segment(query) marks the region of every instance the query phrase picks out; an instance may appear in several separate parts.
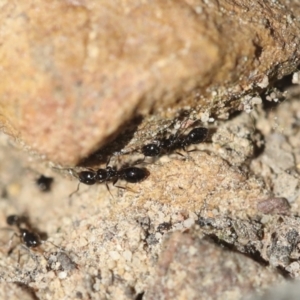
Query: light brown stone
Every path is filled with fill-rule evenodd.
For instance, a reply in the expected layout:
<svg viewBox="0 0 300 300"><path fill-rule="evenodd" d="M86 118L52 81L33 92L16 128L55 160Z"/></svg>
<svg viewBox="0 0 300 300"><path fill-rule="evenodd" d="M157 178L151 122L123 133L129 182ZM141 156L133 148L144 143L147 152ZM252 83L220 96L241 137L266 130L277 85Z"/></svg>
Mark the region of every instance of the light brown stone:
<svg viewBox="0 0 300 300"><path fill-rule="evenodd" d="M65 165L74 164L111 139L131 118L140 113L145 115L151 111L172 117L178 109L186 106L195 107L197 111L223 116L230 110L243 109L246 104L242 101L233 101L246 94L255 94L259 89L268 87L269 83L295 70L299 59L299 27L295 20L298 7L296 2L283 7L280 2L266 1L211 1L207 3L195 0L157 1L146 1L142 3L131 0L110 2L104 1L40 1L30 2L23 0L16 3L1 2L0 18L1 22L0 49L1 64L0 77L0 113L4 130L26 144L30 149L51 160ZM172 107L172 111L165 110Z"/></svg>

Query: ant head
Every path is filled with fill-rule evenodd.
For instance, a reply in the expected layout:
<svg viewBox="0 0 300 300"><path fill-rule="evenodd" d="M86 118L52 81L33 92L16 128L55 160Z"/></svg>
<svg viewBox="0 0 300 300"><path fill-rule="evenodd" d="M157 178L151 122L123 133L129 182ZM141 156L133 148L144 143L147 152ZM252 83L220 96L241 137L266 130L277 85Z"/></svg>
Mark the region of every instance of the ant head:
<svg viewBox="0 0 300 300"><path fill-rule="evenodd" d="M80 182L85 184L88 185L92 185L96 183L96 172L92 171L82 171L78 173L78 178Z"/></svg>
<svg viewBox="0 0 300 300"><path fill-rule="evenodd" d="M20 227L20 226L23 222L23 224L28 224L28 217L23 215L22 216L14 215L9 215L6 219L6 221L7 225L11 226L15 226Z"/></svg>
<svg viewBox="0 0 300 300"><path fill-rule="evenodd" d="M17 215L9 215L6 219L6 221L7 225L14 226L14 225L19 226L21 222L20 217Z"/></svg>

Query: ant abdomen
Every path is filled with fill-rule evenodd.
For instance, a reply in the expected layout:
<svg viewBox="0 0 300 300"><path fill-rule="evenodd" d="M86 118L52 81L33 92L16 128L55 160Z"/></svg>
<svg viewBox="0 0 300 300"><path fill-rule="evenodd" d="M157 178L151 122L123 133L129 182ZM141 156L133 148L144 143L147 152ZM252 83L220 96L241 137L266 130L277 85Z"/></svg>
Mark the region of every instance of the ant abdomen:
<svg viewBox="0 0 300 300"><path fill-rule="evenodd" d="M6 223L11 226L19 226L22 221L20 217L17 215L9 215L6 219Z"/></svg>
<svg viewBox="0 0 300 300"><path fill-rule="evenodd" d="M184 140L184 141L186 145L197 144L203 142L207 137L208 133L208 129L203 127L199 127L193 129L189 132Z"/></svg>
<svg viewBox="0 0 300 300"><path fill-rule="evenodd" d="M129 167L120 170L119 173L120 178L130 183L137 183L141 181L142 181L148 177L150 173L149 172L146 168Z"/></svg>

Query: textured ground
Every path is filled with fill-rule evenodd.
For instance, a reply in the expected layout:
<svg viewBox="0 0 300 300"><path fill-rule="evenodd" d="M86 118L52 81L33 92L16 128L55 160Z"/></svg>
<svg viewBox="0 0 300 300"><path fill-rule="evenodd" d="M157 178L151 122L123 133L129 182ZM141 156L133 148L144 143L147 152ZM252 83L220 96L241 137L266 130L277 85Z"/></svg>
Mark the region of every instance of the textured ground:
<svg viewBox="0 0 300 300"><path fill-rule="evenodd" d="M279 286L277 296L294 293L295 287L285 286L287 279L298 279L300 275L299 225L300 201L300 131L299 72L283 78L299 69L300 7L298 1L234 0L202 1L198 0L146 1L122 0L114 3L104 0L71 0L35 1L21 0L15 3L0 0L0 117L1 129L13 136L0 136L0 299L245 299L249 297L273 297L273 286ZM156 159L147 159L141 164L151 172L146 180L137 184L117 182L126 189L103 184L88 186L82 184L78 193L68 196L77 189L78 179L74 175L82 169L104 167L110 157L110 166L130 165L143 158L139 147L156 138L180 132L184 134L199 124L209 129L209 135L203 143L175 153L166 154ZM6 217L11 214L25 215L45 241L34 251L25 247L20 240L18 229L6 225ZM35 182L41 173L55 179L49 192L40 191ZM66 167L72 166L72 173Z"/></svg>
<svg viewBox="0 0 300 300"><path fill-rule="evenodd" d="M265 290L291 277L299 277L299 215L300 115L299 91L295 84L280 102L265 100L249 113L243 112L226 122L215 121L209 125L211 135L206 142L198 146L198 151L184 153L184 157L176 154L166 155L145 165L150 172L149 178L138 184L118 183L129 188L125 190L110 186L111 195L104 185L87 186L81 185L80 190L69 199L68 195L77 188L77 180L63 172L44 167L15 149L7 137L1 136L1 205L0 227L7 227L4 220L8 214L27 214L38 229L47 233L48 238L38 252L29 251L20 245L17 237L12 238L13 231L1 230L1 282L1 295L3 299L18 299L21 292L29 299L140 299L199 299L199 293L203 299L242 299L254 292L261 294ZM39 176L39 172L55 177L51 192L41 192L33 181ZM112 159L112 164L123 160L130 161L135 154L126 154ZM11 254L7 254L10 242L18 246Z"/></svg>

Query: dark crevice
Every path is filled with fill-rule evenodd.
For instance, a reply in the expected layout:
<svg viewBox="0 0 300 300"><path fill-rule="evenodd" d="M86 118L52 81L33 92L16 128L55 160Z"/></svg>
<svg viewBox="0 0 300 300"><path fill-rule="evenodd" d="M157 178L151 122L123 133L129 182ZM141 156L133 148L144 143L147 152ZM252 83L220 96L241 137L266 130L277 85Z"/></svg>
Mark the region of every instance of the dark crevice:
<svg viewBox="0 0 300 300"><path fill-rule="evenodd" d="M254 53L257 60L259 60L261 56L263 51L263 47L259 45L256 43L254 43L255 51Z"/></svg>
<svg viewBox="0 0 300 300"><path fill-rule="evenodd" d="M265 267L269 266L269 262L262 258L260 252L252 246L251 245L247 246L246 245L244 250L248 252L242 252L238 250L236 246L218 238L215 234L210 234L203 238L209 241L210 241L226 250L235 252L245 256L251 259L252 259L264 267ZM285 278L287 279L291 279L291 275L284 268L280 266L276 266L278 267L276 268L281 275Z"/></svg>
<svg viewBox="0 0 300 300"><path fill-rule="evenodd" d="M255 249L250 246L245 246L245 249L249 252L242 252L239 250L238 250L236 246L218 238L215 234L210 234L206 236L206 239L210 240L217 245L223 248L233 252L241 254L254 260L263 266L265 266L269 265L269 263L261 257L261 256L258 250Z"/></svg>
<svg viewBox="0 0 300 300"><path fill-rule="evenodd" d="M137 294L135 298L135 300L142 300L145 292L140 292L142 293Z"/></svg>
<svg viewBox="0 0 300 300"><path fill-rule="evenodd" d="M18 287L22 289L22 291L23 291L29 295L30 295L33 300L40 300L40 299L36 294L35 290L31 287L30 287L24 283L20 282L14 282L14 284Z"/></svg>
<svg viewBox="0 0 300 300"><path fill-rule="evenodd" d="M86 167L90 167L97 166L100 164L107 163L112 155L112 154L120 151L125 148L125 147L132 139L138 127L141 123L144 117L141 116L137 116L126 125L122 124L122 128L126 128L123 130L118 132L117 136L115 134L107 138L108 143L103 147L101 147L85 158L80 161L77 166Z"/></svg>

